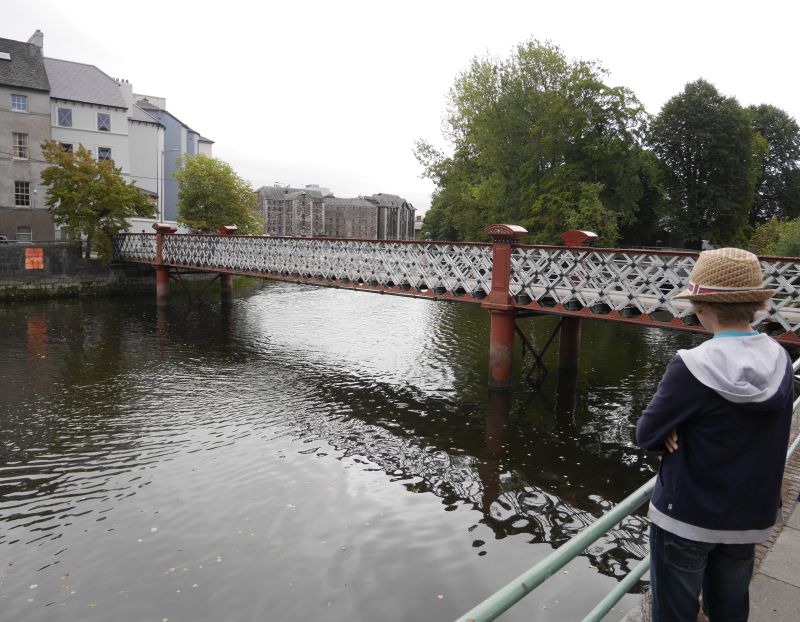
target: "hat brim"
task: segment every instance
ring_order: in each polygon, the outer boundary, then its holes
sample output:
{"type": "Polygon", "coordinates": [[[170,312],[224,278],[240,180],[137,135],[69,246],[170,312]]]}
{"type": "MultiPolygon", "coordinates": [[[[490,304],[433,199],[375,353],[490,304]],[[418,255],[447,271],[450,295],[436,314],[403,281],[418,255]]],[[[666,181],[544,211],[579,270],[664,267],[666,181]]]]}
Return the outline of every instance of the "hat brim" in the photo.
{"type": "Polygon", "coordinates": [[[758,289],[756,290],[733,291],[723,292],[714,292],[693,294],[691,290],[685,290],[672,298],[693,301],[700,301],[726,303],[736,303],[759,302],[765,301],[774,296],[775,291],[768,289],[758,289]]]}

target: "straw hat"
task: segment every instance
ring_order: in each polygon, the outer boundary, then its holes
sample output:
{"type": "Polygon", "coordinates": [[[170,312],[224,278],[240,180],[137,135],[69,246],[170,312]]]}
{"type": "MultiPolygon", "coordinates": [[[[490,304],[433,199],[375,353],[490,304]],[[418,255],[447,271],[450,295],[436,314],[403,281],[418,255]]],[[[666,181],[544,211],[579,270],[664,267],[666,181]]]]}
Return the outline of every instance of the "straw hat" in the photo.
{"type": "Polygon", "coordinates": [[[727,303],[737,303],[765,301],[773,296],[775,291],[764,289],[760,262],[754,254],[737,248],[721,248],[701,252],[690,275],[688,289],[678,294],[673,298],[701,301],[727,303]]]}

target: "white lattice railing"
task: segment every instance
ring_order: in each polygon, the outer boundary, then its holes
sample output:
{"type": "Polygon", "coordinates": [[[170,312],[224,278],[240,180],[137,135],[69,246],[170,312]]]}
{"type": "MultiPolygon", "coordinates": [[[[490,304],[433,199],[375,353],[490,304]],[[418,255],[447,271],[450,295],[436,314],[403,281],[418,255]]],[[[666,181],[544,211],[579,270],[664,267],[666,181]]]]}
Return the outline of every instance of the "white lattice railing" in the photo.
{"type": "Polygon", "coordinates": [[[156,234],[121,234],[114,237],[114,258],[118,260],[150,263],[156,261],[156,234]]]}
{"type": "MultiPolygon", "coordinates": [[[[620,312],[634,310],[644,315],[664,310],[674,317],[682,318],[692,313],[691,303],[681,300],[672,300],[673,296],[684,289],[696,259],[696,254],[607,249],[516,246],[512,251],[510,293],[521,303],[532,301],[546,305],[558,304],[568,309],[595,308],[602,305],[608,310],[620,312]]],[[[800,278],[800,263],[786,258],[761,258],[766,287],[777,290],[770,304],[768,320],[779,324],[785,332],[797,331],[800,326],[800,309],[796,308],[800,278]]]]}
{"type": "MultiPolygon", "coordinates": [[[[162,262],[167,265],[252,273],[273,274],[333,281],[339,280],[391,287],[472,294],[479,298],[489,292],[491,287],[491,244],[417,243],[376,241],[200,235],[164,235],[162,262]]],[[[117,237],[116,259],[132,261],[156,261],[155,234],[125,234],[117,237]],[[152,238],[152,249],[148,256],[141,252],[142,244],[137,238],[152,238]]]]}
{"type": "MultiPolygon", "coordinates": [[[[290,278],[359,283],[373,287],[388,287],[437,293],[468,294],[480,299],[491,291],[492,245],[436,242],[404,242],[173,234],[163,236],[162,263],[172,266],[276,276],[290,278]]],[[[685,287],[697,254],[613,249],[547,247],[515,245],[512,250],[510,292],[519,307],[558,305],[565,310],[597,309],[647,315],[661,310],[681,319],[692,312],[689,303],[671,298],[685,287]]],[[[766,258],[761,259],[766,286],[777,291],[769,310],[769,321],[780,325],[783,331],[796,333],[800,327],[800,311],[797,307],[800,263],[789,258],[766,258]]],[[[116,237],[116,259],[138,262],[156,263],[156,234],[124,234],[116,237]]]]}

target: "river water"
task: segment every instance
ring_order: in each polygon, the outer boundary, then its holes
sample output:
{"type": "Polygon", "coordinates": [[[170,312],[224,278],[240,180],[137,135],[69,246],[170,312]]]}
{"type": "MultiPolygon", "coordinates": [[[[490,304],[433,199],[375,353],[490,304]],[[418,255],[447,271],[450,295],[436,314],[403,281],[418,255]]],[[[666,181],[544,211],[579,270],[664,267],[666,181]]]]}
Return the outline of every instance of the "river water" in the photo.
{"type": "MultiPolygon", "coordinates": [[[[634,425],[675,349],[699,343],[700,336],[593,321],[584,322],[580,368],[577,375],[557,374],[555,348],[545,356],[550,370],[538,392],[527,388],[521,377],[531,358],[515,360],[516,389],[511,396],[487,391],[488,314],[472,306],[270,282],[238,292],[230,307],[213,298],[177,299],[167,310],[157,310],[153,297],[0,306],[0,619],[4,621],[413,621],[451,621],[536,562],[652,476],[659,460],[633,444],[634,425]]],[[[507,620],[580,620],[646,551],[645,523],[634,515],[501,618],[507,620]]],[[[544,316],[519,322],[532,341],[543,347],[557,321],[544,316]]],[[[630,595],[608,619],[617,619],[638,600],[630,595]]]]}

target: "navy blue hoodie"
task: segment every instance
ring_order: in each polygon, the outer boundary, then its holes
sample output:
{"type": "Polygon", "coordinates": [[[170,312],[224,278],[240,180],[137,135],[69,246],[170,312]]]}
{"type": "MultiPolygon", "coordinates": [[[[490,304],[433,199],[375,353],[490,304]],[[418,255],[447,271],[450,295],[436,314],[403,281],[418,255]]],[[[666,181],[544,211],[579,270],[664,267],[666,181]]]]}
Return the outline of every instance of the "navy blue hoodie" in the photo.
{"type": "Polygon", "coordinates": [[[757,543],[767,538],[780,513],[782,481],[794,400],[791,359],[781,346],[765,334],[748,336],[716,337],[690,350],[681,350],[670,363],[653,398],[637,424],[636,441],[644,449],[663,450],[665,438],[674,427],[678,433],[678,449],[673,453],[664,452],[649,512],[651,521],[667,531],[691,540],[719,543],[757,543]]]}

